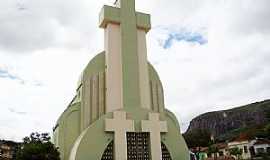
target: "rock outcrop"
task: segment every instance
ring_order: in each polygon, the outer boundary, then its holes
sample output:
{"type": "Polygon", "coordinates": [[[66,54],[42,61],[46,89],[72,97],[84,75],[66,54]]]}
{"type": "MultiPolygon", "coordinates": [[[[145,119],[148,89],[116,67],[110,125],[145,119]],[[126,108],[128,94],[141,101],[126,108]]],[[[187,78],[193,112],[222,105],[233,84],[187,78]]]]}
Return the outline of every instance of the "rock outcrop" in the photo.
{"type": "Polygon", "coordinates": [[[190,123],[187,133],[194,131],[192,130],[200,129],[207,130],[216,137],[220,136],[229,132],[236,129],[243,128],[266,124],[266,123],[270,123],[270,100],[265,100],[265,101],[253,103],[248,105],[235,108],[228,110],[218,111],[206,113],[199,116],[193,119],[190,123]]]}

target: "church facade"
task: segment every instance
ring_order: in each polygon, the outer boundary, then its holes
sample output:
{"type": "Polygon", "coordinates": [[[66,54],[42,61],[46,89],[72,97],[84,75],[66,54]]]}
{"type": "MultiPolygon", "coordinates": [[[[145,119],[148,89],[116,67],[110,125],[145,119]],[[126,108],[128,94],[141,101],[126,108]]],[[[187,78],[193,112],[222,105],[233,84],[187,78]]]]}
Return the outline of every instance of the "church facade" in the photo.
{"type": "Polygon", "coordinates": [[[104,6],[100,14],[100,22],[99,26],[104,29],[104,51],[96,55],[89,63],[84,70],[79,80],[76,95],[67,108],[59,118],[53,131],[53,139],[61,154],[61,160],[189,160],[189,153],[186,144],[180,132],[180,127],[176,117],[164,105],[163,87],[159,77],[155,69],[147,60],[146,34],[151,28],[150,15],[135,11],[135,0],[118,0],[114,7],[110,6],[104,6]]]}

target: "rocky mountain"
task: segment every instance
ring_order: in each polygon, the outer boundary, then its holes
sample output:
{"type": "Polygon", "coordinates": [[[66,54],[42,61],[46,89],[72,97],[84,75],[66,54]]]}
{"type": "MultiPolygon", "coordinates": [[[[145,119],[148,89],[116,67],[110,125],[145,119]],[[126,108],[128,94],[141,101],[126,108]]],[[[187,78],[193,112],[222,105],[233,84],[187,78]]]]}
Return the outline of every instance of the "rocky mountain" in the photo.
{"type": "Polygon", "coordinates": [[[268,123],[269,125],[270,121],[270,100],[265,100],[265,101],[253,103],[248,105],[243,106],[227,110],[218,111],[206,113],[199,116],[195,118],[191,121],[188,129],[186,133],[190,133],[195,130],[197,129],[208,130],[213,136],[218,137],[224,135],[234,130],[241,128],[248,128],[254,126],[264,125],[268,123]]]}

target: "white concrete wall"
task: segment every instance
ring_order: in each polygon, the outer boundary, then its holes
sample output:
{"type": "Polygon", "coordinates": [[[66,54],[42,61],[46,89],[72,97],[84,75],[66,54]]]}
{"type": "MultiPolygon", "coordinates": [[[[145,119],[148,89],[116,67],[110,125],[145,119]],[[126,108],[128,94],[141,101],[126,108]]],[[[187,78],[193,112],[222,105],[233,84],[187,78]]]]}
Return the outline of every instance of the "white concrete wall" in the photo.
{"type": "Polygon", "coordinates": [[[234,142],[228,143],[228,147],[230,148],[234,148],[237,147],[243,151],[242,156],[243,159],[249,159],[251,158],[251,154],[249,150],[249,145],[250,147],[249,142],[250,141],[244,141],[240,142],[234,142]],[[247,153],[245,153],[244,146],[248,147],[247,148],[247,153]]]}
{"type": "Polygon", "coordinates": [[[105,31],[105,41],[106,63],[106,113],[111,112],[115,110],[123,108],[123,98],[122,77],[122,68],[121,47],[121,36],[120,25],[116,24],[109,23],[106,28],[105,31]]]}
{"type": "Polygon", "coordinates": [[[267,153],[267,147],[270,147],[270,145],[268,144],[262,144],[258,145],[254,145],[255,154],[259,153],[257,151],[258,148],[263,148],[265,153],[266,151],[267,153]]]}
{"type": "Polygon", "coordinates": [[[147,54],[146,39],[146,33],[144,30],[140,30],[140,28],[137,32],[138,49],[139,75],[140,91],[141,107],[144,108],[151,109],[150,96],[150,86],[148,68],[147,54]]]}

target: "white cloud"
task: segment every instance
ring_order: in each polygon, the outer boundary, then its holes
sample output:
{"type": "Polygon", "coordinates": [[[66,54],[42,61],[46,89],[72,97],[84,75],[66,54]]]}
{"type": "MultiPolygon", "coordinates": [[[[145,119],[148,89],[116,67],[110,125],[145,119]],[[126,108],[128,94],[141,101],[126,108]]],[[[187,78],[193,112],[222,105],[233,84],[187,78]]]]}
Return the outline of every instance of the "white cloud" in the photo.
{"type": "MultiPolygon", "coordinates": [[[[215,1],[209,0],[202,1],[198,0],[181,0],[161,1],[151,0],[147,1],[137,0],[137,9],[152,14],[153,29],[148,35],[148,57],[158,71],[165,88],[165,94],[166,106],[175,112],[183,128],[187,127],[189,121],[196,115],[209,111],[227,108],[269,98],[270,92],[270,63],[270,24],[267,20],[269,19],[269,1],[265,0],[258,1],[248,0],[219,0],[215,1]],[[159,45],[160,39],[164,40],[167,36],[159,27],[169,28],[175,30],[186,28],[192,31],[198,31],[207,37],[208,43],[203,45],[196,44],[183,41],[174,41],[173,45],[166,50],[159,45]]],[[[4,66],[11,73],[24,80],[24,84],[5,78],[0,78],[0,138],[14,139],[18,140],[36,130],[50,132],[57,118],[66,107],[74,95],[77,80],[84,67],[91,58],[103,49],[103,32],[98,27],[98,13],[104,3],[112,5],[113,0],[91,1],[70,1],[63,0],[55,1],[25,0],[19,1],[11,0],[9,1],[0,1],[0,68],[4,66]],[[16,113],[25,113],[26,115],[16,113]]]]}

